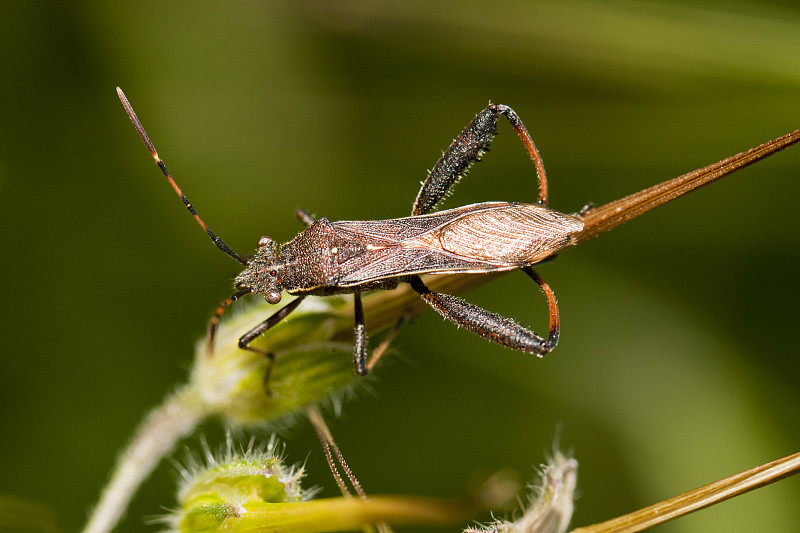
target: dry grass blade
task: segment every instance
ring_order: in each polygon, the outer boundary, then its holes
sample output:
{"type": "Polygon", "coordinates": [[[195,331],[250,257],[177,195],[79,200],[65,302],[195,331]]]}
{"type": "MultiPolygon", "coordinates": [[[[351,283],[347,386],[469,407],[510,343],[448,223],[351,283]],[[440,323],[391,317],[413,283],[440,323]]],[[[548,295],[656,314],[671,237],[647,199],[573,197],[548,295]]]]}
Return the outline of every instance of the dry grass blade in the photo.
{"type": "Polygon", "coordinates": [[[599,235],[654,208],[684,195],[780,151],[800,141],[800,129],[792,132],[710,165],[656,185],[599,207],[587,210],[581,217],[585,225],[583,230],[577,237],[577,244],[599,235]]]}
{"type": "Polygon", "coordinates": [[[595,525],[574,529],[571,533],[630,533],[642,531],[668,521],[772,483],[800,472],[800,452],[704,486],[632,513],[595,525]]]}

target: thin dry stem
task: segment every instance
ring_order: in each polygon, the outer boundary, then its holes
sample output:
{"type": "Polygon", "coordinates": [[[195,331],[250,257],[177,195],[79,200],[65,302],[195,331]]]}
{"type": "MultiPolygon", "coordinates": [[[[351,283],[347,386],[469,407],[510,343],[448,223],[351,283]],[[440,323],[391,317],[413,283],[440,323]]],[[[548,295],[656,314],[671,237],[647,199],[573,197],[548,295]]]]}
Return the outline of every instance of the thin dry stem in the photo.
{"type": "Polygon", "coordinates": [[[595,525],[574,529],[572,533],[631,533],[644,530],[761,487],[790,476],[800,472],[800,452],[690,491],[675,497],[626,515],[595,525]]]}
{"type": "Polygon", "coordinates": [[[652,209],[695,190],[780,151],[800,141],[800,129],[700,169],[696,170],[596,208],[589,209],[580,216],[585,225],[577,237],[576,244],[597,236],[652,209]]]}

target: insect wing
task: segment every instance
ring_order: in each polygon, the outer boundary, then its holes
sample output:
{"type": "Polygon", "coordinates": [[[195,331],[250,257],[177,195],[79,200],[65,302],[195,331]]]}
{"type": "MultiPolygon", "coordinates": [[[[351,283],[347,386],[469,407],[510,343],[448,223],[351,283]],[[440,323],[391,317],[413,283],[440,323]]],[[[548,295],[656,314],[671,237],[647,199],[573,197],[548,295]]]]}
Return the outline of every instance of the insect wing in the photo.
{"type": "Polygon", "coordinates": [[[557,212],[540,206],[525,204],[510,204],[487,209],[477,210],[454,220],[435,232],[443,249],[457,255],[491,263],[528,266],[539,262],[569,245],[571,236],[582,229],[583,223],[575,217],[557,212]]]}
{"type": "Polygon", "coordinates": [[[336,258],[339,271],[338,286],[345,287],[386,278],[425,273],[483,272],[518,268],[536,263],[569,245],[571,236],[583,227],[578,219],[539,206],[501,202],[490,202],[471,205],[427,215],[380,221],[350,221],[334,222],[336,258]]]}

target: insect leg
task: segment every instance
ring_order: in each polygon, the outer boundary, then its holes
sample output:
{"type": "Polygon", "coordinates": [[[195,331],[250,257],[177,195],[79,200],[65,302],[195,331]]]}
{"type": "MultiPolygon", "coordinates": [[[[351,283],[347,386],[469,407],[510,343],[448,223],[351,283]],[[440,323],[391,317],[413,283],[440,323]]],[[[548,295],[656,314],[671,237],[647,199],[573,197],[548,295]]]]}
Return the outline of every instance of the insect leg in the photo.
{"type": "Polygon", "coordinates": [[[396,336],[399,330],[406,320],[406,316],[401,316],[386,336],[378,347],[374,349],[370,355],[370,358],[365,369],[369,372],[388,348],[390,344],[396,336]]]}
{"type": "Polygon", "coordinates": [[[545,346],[548,352],[555,348],[558,342],[560,333],[560,321],[557,301],[554,292],[546,282],[530,267],[524,267],[522,270],[537,283],[547,299],[548,304],[549,326],[549,336],[545,346]]]}
{"type": "Polygon", "coordinates": [[[353,351],[354,365],[356,373],[364,376],[367,372],[365,360],[366,360],[366,346],[367,342],[363,306],[360,292],[354,292],[354,314],[355,318],[354,339],[353,351]]]}
{"type": "Polygon", "coordinates": [[[401,316],[377,348],[370,354],[370,358],[368,362],[366,360],[366,354],[367,338],[365,328],[365,324],[363,306],[360,293],[354,293],[354,299],[355,315],[354,345],[353,349],[354,365],[356,373],[363,376],[369,372],[385,352],[399,330],[406,320],[406,316],[401,316]]]}
{"type": "Polygon", "coordinates": [[[551,291],[537,275],[526,271],[526,273],[548,290],[546,292],[550,306],[551,338],[545,340],[526,327],[517,323],[511,319],[499,315],[469,303],[460,298],[450,295],[431,292],[418,276],[410,276],[409,281],[411,286],[425,301],[445,318],[457,325],[463,327],[488,340],[510,348],[541,357],[555,347],[558,339],[558,315],[554,297],[551,291]],[[554,330],[556,335],[552,336],[554,330]]]}
{"type": "Polygon", "coordinates": [[[295,214],[298,220],[303,224],[307,226],[311,226],[315,222],[315,218],[311,215],[303,208],[296,208],[295,214]]]}
{"type": "Polygon", "coordinates": [[[429,173],[419,192],[412,210],[412,215],[425,214],[433,210],[454,185],[466,174],[471,164],[480,159],[484,152],[488,150],[496,131],[496,124],[500,115],[506,116],[526,149],[535,166],[539,182],[539,203],[547,206],[548,196],[546,175],[541,157],[530,135],[518,115],[508,106],[491,104],[473,119],[451,144],[429,173]]]}
{"type": "Polygon", "coordinates": [[[533,140],[520,118],[513,109],[505,105],[500,104],[494,106],[506,117],[524,146],[534,164],[539,184],[539,188],[538,203],[544,206],[548,206],[548,185],[543,161],[533,140]]]}
{"type": "Polygon", "coordinates": [[[249,294],[250,290],[243,290],[234,294],[222,302],[216,309],[209,322],[207,341],[207,350],[209,354],[213,354],[215,335],[223,313],[230,304],[237,301],[244,295],[249,294]]]}
{"type": "Polygon", "coordinates": [[[298,307],[305,297],[299,296],[287,305],[280,309],[265,320],[240,337],[238,344],[239,348],[255,352],[263,355],[268,358],[269,364],[264,378],[265,390],[269,390],[268,384],[273,368],[275,360],[275,354],[268,350],[250,345],[254,340],[282,320],[298,307]]]}

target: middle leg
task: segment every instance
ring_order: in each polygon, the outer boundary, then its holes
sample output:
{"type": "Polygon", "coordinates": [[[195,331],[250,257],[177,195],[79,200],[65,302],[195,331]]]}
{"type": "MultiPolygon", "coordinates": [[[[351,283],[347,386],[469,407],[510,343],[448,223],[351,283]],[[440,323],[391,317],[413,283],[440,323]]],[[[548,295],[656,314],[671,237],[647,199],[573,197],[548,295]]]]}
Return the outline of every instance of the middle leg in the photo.
{"type": "Polygon", "coordinates": [[[264,385],[265,391],[270,392],[269,383],[274,365],[275,361],[275,354],[269,350],[259,347],[250,345],[254,340],[284,319],[300,305],[306,296],[300,296],[280,309],[265,320],[240,337],[238,344],[239,349],[248,350],[263,355],[268,361],[268,366],[265,373],[264,380],[264,385]]]}

